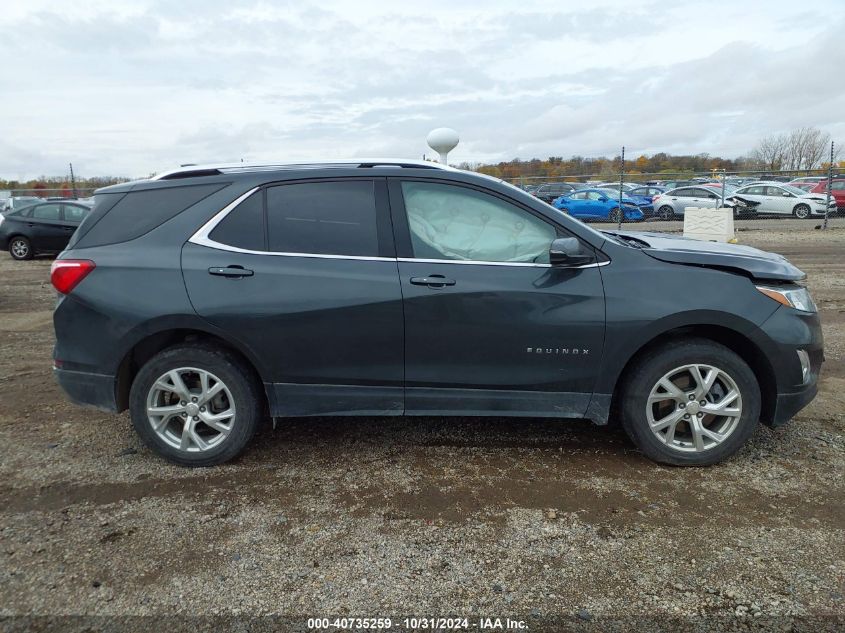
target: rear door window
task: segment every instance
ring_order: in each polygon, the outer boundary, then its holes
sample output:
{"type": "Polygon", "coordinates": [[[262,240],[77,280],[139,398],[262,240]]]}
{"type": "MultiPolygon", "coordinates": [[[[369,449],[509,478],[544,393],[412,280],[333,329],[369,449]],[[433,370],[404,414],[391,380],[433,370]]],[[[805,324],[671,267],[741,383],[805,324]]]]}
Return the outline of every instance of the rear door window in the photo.
{"type": "Polygon", "coordinates": [[[44,205],[39,205],[32,210],[31,217],[34,219],[51,220],[60,221],[60,204],[42,204],[44,205]]]}
{"type": "Polygon", "coordinates": [[[374,182],[370,180],[346,180],[279,185],[266,189],[267,223],[269,250],[273,252],[375,257],[379,255],[378,226],[374,182]]]}
{"type": "Polygon", "coordinates": [[[242,249],[256,251],[266,251],[263,200],[265,191],[259,190],[242,202],[221,221],[217,225],[209,235],[209,239],[222,244],[242,249]]]}

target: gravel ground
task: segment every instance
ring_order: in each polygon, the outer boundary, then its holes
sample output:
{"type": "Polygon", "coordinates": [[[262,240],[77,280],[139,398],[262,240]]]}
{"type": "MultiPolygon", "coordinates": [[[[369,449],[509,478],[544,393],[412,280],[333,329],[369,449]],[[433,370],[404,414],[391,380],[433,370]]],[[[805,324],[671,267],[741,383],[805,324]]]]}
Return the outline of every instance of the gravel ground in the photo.
{"type": "Polygon", "coordinates": [[[264,427],[241,460],[213,469],[189,470],[169,465],[140,445],[125,414],[114,416],[68,404],[50,373],[52,289],[47,281],[50,259],[19,263],[0,255],[0,619],[5,630],[164,630],[192,630],[245,627],[245,631],[305,629],[307,616],[392,616],[395,629],[403,616],[462,616],[477,628],[481,617],[518,619],[531,630],[841,630],[845,625],[845,435],[845,229],[814,231],[811,223],[780,221],[771,229],[741,231],[740,242],[783,253],[805,271],[822,314],[827,354],[818,398],[783,429],[760,428],[750,444],[730,462],[701,470],[660,467],[642,457],[619,430],[578,422],[502,419],[292,419],[264,427]]]}

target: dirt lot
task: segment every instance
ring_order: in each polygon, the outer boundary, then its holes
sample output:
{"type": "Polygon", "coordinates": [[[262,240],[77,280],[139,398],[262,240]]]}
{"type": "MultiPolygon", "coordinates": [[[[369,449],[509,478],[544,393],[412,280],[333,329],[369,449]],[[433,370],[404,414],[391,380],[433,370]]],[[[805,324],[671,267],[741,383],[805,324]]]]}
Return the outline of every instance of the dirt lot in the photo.
{"type": "MultiPolygon", "coordinates": [[[[53,292],[48,282],[49,258],[20,264],[0,255],[0,616],[65,615],[204,616],[281,616],[274,628],[305,627],[306,616],[393,616],[445,616],[496,617],[524,620],[530,630],[669,630],[684,626],[770,630],[836,630],[845,620],[845,228],[823,234],[806,223],[781,222],[778,230],[742,232],[741,242],[784,253],[805,271],[823,318],[827,355],[819,397],[782,430],[760,429],[748,447],[729,463],[704,469],[661,468],[638,455],[621,432],[577,422],[500,419],[294,419],[263,430],[240,461],[214,469],[188,470],[166,464],[139,444],[125,414],[115,416],[70,405],[53,381],[50,368],[53,292]]],[[[2,621],[6,629],[110,627],[163,629],[144,619],[43,620],[11,617],[2,621]]],[[[187,622],[192,630],[223,623],[206,619],[187,622]]]]}

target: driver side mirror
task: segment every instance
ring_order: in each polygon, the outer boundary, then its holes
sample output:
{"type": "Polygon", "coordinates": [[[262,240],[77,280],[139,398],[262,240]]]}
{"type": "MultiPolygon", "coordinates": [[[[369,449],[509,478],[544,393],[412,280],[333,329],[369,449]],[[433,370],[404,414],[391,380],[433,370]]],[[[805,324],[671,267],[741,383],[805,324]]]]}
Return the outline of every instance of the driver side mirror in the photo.
{"type": "Polygon", "coordinates": [[[572,268],[582,266],[593,263],[595,259],[593,255],[583,254],[580,243],[577,238],[571,237],[566,238],[558,238],[552,241],[549,252],[549,258],[550,264],[554,267],[572,268]]]}
{"type": "Polygon", "coordinates": [[[792,194],[788,192],[783,192],[782,195],[784,197],[792,197],[792,194]]]}
{"type": "Polygon", "coordinates": [[[601,202],[607,202],[608,200],[608,198],[603,196],[598,199],[601,202]]]}

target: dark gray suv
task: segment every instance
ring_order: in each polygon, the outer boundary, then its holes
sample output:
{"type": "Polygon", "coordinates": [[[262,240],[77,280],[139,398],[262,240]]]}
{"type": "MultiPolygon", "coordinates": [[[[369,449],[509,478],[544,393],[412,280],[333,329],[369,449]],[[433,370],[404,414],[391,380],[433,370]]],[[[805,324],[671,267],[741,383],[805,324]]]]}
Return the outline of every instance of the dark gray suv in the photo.
{"type": "Polygon", "coordinates": [[[666,464],[712,464],[736,452],[761,421],[777,427],[813,399],[823,355],[820,323],[801,272],[780,256],[746,247],[695,241],[653,233],[598,232],[502,181],[430,163],[407,161],[355,162],[306,165],[188,167],[147,180],[107,187],[96,193],[96,205],[53,266],[52,282],[60,294],[55,311],[55,375],[72,400],[112,411],[129,409],[135,429],[150,447],[173,462],[195,466],[218,464],[240,453],[264,417],[335,415],[458,415],[587,418],[600,425],[617,418],[643,453],[666,464]]]}

